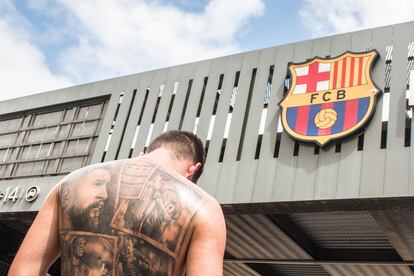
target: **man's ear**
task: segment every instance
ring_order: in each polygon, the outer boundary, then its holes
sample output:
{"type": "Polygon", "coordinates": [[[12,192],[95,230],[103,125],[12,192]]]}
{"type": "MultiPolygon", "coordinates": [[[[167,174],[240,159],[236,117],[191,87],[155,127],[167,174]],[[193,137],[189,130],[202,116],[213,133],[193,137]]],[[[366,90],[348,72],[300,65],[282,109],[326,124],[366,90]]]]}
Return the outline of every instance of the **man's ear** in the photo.
{"type": "Polygon", "coordinates": [[[197,163],[196,164],[189,167],[185,175],[186,178],[190,180],[194,179],[193,178],[193,176],[201,167],[201,163],[199,162],[197,163]]]}

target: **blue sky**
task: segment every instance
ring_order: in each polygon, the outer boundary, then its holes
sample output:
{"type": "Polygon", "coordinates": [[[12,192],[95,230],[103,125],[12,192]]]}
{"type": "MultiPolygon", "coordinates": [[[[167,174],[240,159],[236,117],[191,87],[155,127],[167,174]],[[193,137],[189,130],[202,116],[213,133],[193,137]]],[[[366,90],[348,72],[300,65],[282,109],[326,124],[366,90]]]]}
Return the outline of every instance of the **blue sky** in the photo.
{"type": "Polygon", "coordinates": [[[240,43],[243,48],[249,50],[269,47],[292,42],[299,41],[313,37],[313,34],[306,29],[298,13],[304,1],[295,0],[291,1],[269,0],[264,2],[266,7],[263,12],[262,16],[255,18],[251,20],[249,28],[251,31],[246,35],[240,38],[240,43]]]}
{"type": "Polygon", "coordinates": [[[11,98],[152,69],[283,44],[323,36],[413,20],[414,0],[292,0],[288,1],[272,0],[16,0],[0,0],[0,73],[0,81],[4,90],[0,94],[0,100],[11,98]]]}

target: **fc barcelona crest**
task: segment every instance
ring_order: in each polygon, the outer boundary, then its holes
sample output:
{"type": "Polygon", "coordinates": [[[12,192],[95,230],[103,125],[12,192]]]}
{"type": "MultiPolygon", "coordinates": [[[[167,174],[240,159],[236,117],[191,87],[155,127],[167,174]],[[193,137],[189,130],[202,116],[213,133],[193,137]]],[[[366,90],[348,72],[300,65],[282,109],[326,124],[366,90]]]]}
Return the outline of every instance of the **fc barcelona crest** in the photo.
{"type": "Polygon", "coordinates": [[[331,141],[344,137],[356,132],[365,126],[372,116],[375,110],[377,96],[381,90],[372,82],[371,73],[374,64],[380,55],[375,49],[368,52],[358,53],[347,52],[335,58],[325,59],[317,57],[304,63],[290,63],[288,68],[291,76],[291,84],[288,93],[280,103],[282,111],[282,123],[284,128],[290,136],[297,140],[308,142],[314,142],[322,147],[331,141]]]}

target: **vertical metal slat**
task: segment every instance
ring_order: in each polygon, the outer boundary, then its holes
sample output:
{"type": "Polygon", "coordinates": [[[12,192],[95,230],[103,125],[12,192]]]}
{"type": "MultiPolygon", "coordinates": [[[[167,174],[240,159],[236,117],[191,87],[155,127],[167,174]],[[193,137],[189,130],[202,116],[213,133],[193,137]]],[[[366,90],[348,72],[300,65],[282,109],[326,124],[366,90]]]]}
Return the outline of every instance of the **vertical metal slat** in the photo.
{"type": "MultiPolygon", "coordinates": [[[[381,143],[382,121],[382,108],[384,103],[383,99],[384,97],[383,93],[379,97],[374,117],[369,124],[365,131],[364,138],[364,147],[361,167],[361,180],[359,196],[363,197],[370,196],[383,196],[385,165],[385,149],[380,149],[381,143]]],[[[386,52],[385,50],[387,46],[392,44],[392,27],[385,27],[377,29],[373,29],[372,38],[372,48],[376,49],[380,54],[380,58],[374,68],[372,77],[374,81],[383,92],[384,89],[385,79],[384,74],[385,70],[386,52]]]]}
{"type": "MultiPolygon", "coordinates": [[[[360,188],[361,175],[362,155],[362,151],[357,151],[358,145],[358,135],[357,135],[342,143],[339,165],[337,193],[335,197],[340,198],[358,197],[360,188]]],[[[351,37],[351,51],[356,52],[363,52],[372,45],[371,41],[372,35],[372,30],[366,30],[353,33],[351,37]]]]}
{"type": "Polygon", "coordinates": [[[123,136],[122,138],[123,131],[126,126],[126,122],[130,105],[133,97],[133,90],[139,82],[140,75],[132,75],[120,79],[117,83],[114,89],[115,93],[124,93],[121,105],[118,112],[116,121],[111,138],[110,144],[107,152],[105,156],[105,161],[115,160],[116,154],[120,146],[121,141],[123,141],[123,136]]]}
{"type": "Polygon", "coordinates": [[[236,72],[240,70],[242,59],[242,55],[240,54],[228,57],[225,70],[220,101],[217,109],[216,120],[213,130],[205,166],[205,171],[200,180],[200,186],[205,190],[212,195],[216,195],[219,184],[218,183],[218,178],[223,164],[218,162],[222,145],[227,115],[229,108],[229,103],[232,92],[236,72]]]}
{"type": "Polygon", "coordinates": [[[237,154],[243,122],[245,109],[246,107],[250,84],[252,76],[252,71],[257,65],[259,52],[257,51],[246,53],[243,57],[243,59],[238,86],[238,90],[233,111],[229,134],[223,160],[223,165],[219,180],[219,187],[217,197],[221,202],[231,202],[233,199],[233,194],[236,188],[237,189],[236,185],[238,162],[236,162],[237,154]]]}
{"type": "MultiPolygon", "coordinates": [[[[274,64],[276,52],[275,48],[270,48],[260,51],[260,53],[257,71],[251,103],[248,120],[246,125],[246,129],[239,168],[237,175],[237,187],[234,192],[233,201],[238,202],[250,202],[253,196],[253,191],[254,187],[258,161],[254,159],[257,145],[260,122],[264,103],[264,92],[268,79],[269,71],[269,67],[274,64]]],[[[273,132],[277,129],[273,126],[273,132]]],[[[271,155],[270,159],[274,159],[271,155]]]]}
{"type": "Polygon", "coordinates": [[[406,84],[407,50],[408,43],[414,36],[414,23],[395,25],[393,28],[393,41],[394,47],[393,51],[390,90],[390,103],[388,129],[386,156],[385,172],[384,195],[389,196],[406,195],[408,192],[409,149],[404,147],[405,120],[406,92],[406,84]]]}
{"type": "Polygon", "coordinates": [[[150,130],[151,122],[153,116],[157,101],[160,87],[164,82],[168,72],[168,68],[155,71],[152,79],[149,86],[150,91],[148,97],[145,110],[144,111],[139,131],[135,146],[133,152],[133,156],[137,156],[141,152],[144,150],[148,135],[150,130]]]}
{"type": "Polygon", "coordinates": [[[278,103],[279,103],[283,96],[284,86],[284,81],[286,76],[287,64],[291,59],[293,55],[293,45],[285,45],[276,48],[276,54],[274,60],[275,64],[272,82],[272,91],[270,98],[262,141],[261,153],[258,162],[254,188],[253,193],[253,202],[262,201],[271,201],[274,188],[279,193],[280,191],[278,186],[283,187],[283,185],[276,176],[278,163],[278,159],[274,157],[274,153],[277,135],[278,123],[280,112],[278,103]]]}
{"type": "Polygon", "coordinates": [[[129,154],[133,141],[138,122],[141,111],[144,102],[146,91],[154,71],[151,71],[140,74],[139,81],[137,80],[135,88],[137,89],[136,95],[134,101],[132,105],[131,113],[129,119],[127,123],[125,134],[121,147],[118,158],[121,159],[128,158],[129,154]]]}

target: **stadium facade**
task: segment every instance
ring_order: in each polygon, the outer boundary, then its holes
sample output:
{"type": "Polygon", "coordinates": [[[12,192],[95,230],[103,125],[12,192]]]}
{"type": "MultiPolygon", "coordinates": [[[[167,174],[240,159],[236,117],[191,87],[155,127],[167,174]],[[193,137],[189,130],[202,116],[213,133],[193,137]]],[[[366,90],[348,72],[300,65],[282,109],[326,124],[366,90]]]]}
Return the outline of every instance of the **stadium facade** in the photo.
{"type": "MultiPolygon", "coordinates": [[[[208,154],[205,172],[198,184],[220,202],[226,217],[228,236],[224,268],[226,275],[414,275],[414,151],[412,109],[410,102],[410,73],[414,66],[414,22],[395,25],[321,38],[130,75],[0,102],[0,232],[2,239],[0,247],[0,274],[5,273],[24,235],[51,188],[69,172],[89,164],[137,156],[154,137],[166,130],[177,129],[193,131],[205,142],[208,154]],[[348,51],[362,53],[375,49],[380,56],[372,70],[372,79],[380,90],[374,115],[362,131],[333,142],[325,147],[293,140],[282,127],[280,103],[292,85],[292,75],[287,75],[289,62],[303,63],[317,56],[327,59],[337,57],[348,51]]],[[[57,265],[49,273],[58,276],[57,265]]]]}

